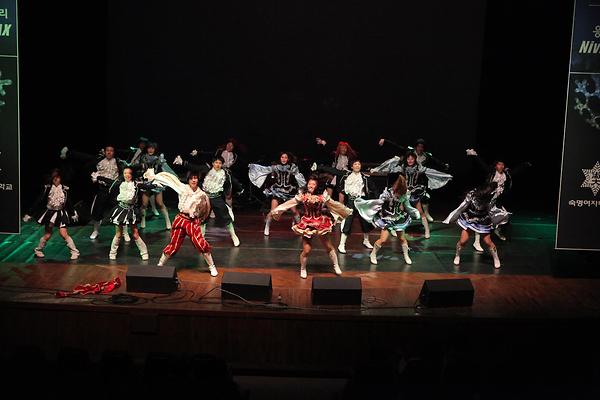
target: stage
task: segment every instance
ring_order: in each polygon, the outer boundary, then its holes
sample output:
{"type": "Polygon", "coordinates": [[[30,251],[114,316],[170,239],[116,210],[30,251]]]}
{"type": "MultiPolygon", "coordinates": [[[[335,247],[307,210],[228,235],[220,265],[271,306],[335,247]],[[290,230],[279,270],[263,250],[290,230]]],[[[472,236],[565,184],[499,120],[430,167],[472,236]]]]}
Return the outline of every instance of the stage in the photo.
{"type": "MultiPolygon", "coordinates": [[[[121,278],[124,285],[111,294],[127,293],[125,278],[128,265],[141,265],[134,243],[122,244],[116,262],[109,262],[107,255],[113,228],[105,226],[95,241],[89,241],[90,225],[69,229],[82,254],[78,261],[68,261],[68,251],[57,234],[47,243],[45,259],[33,259],[33,250],[42,231],[37,224],[25,224],[21,235],[5,236],[1,244],[0,296],[2,315],[0,350],[7,355],[14,346],[36,344],[51,354],[66,346],[84,348],[97,357],[108,349],[126,350],[137,357],[143,357],[151,351],[179,354],[201,352],[219,355],[241,370],[279,370],[283,367],[315,372],[325,369],[331,373],[340,373],[368,357],[373,347],[415,349],[427,345],[444,346],[467,334],[467,342],[485,351],[512,345],[500,338],[518,332],[520,339],[535,346],[561,336],[598,334],[597,320],[600,315],[600,280],[586,278],[566,277],[560,265],[565,259],[552,251],[555,225],[548,219],[515,218],[511,230],[511,241],[496,241],[504,265],[496,271],[488,254],[478,254],[469,247],[464,251],[460,268],[452,264],[453,250],[458,234],[457,226],[434,223],[430,240],[423,239],[420,225],[409,228],[412,266],[404,263],[397,240],[387,243],[381,251],[378,265],[370,265],[357,222],[352,236],[347,243],[347,254],[338,256],[345,276],[361,277],[363,291],[362,306],[316,306],[311,303],[311,279],[316,276],[334,276],[324,251],[317,242],[308,264],[309,277],[305,281],[299,277],[298,262],[300,240],[289,228],[291,221],[288,217],[272,225],[270,237],[263,237],[261,215],[240,213],[236,221],[241,247],[234,248],[225,229],[208,225],[207,234],[219,272],[219,277],[211,278],[204,263],[187,242],[169,264],[177,267],[181,290],[169,295],[134,293],[139,299],[136,304],[111,305],[108,294],[55,298],[55,290],[69,290],[79,284],[121,278]],[[425,279],[470,278],[476,290],[472,307],[428,308],[414,307],[425,279]],[[273,295],[271,303],[221,301],[219,289],[222,274],[227,271],[268,273],[272,275],[273,295]],[[492,336],[500,337],[492,346],[487,339],[492,336]]],[[[162,249],[168,241],[169,232],[162,230],[162,221],[155,219],[149,223],[143,235],[151,255],[149,265],[155,264],[162,249]]]]}

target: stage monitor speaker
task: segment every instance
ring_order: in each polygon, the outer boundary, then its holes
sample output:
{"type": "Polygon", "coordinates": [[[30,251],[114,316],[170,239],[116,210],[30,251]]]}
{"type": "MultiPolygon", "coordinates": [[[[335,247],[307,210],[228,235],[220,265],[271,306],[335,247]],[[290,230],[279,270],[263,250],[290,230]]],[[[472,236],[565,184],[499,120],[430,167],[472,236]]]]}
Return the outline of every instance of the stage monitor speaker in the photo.
{"type": "Polygon", "coordinates": [[[128,292],[163,293],[171,293],[177,290],[178,284],[177,273],[175,267],[159,266],[129,265],[126,275],[126,284],[128,292]]]}
{"type": "Polygon", "coordinates": [[[221,286],[222,291],[221,296],[222,300],[228,299],[235,300],[241,300],[237,295],[247,300],[270,302],[272,294],[272,282],[270,274],[257,273],[225,272],[222,277],[221,286]],[[229,294],[234,293],[235,295],[229,294]]]}
{"type": "Polygon", "coordinates": [[[470,279],[440,279],[438,280],[425,280],[422,287],[419,297],[420,303],[427,307],[442,307],[465,306],[469,306],[473,305],[474,289],[470,279]]]}
{"type": "Polygon", "coordinates": [[[362,300],[362,290],[361,279],[358,277],[333,277],[329,278],[323,277],[314,277],[312,280],[312,303],[318,305],[360,305],[362,300]]]}

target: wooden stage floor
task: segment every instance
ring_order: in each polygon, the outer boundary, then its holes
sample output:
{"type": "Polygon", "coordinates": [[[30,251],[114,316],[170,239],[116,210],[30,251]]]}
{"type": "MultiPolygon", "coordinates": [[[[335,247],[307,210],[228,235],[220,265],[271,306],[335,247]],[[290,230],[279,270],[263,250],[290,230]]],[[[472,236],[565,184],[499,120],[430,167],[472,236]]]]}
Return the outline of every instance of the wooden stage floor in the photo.
{"type": "MultiPolygon", "coordinates": [[[[600,281],[576,268],[576,264],[586,263],[588,273],[595,260],[579,256],[563,257],[552,250],[555,225],[550,220],[535,218],[516,219],[512,225],[512,239],[507,242],[497,241],[503,264],[502,269],[494,270],[490,257],[465,250],[460,268],[452,266],[453,247],[459,230],[455,227],[434,223],[431,240],[423,240],[420,226],[410,228],[412,266],[405,265],[397,241],[387,244],[380,253],[379,265],[373,266],[368,261],[368,251],[361,246],[362,235],[357,224],[347,246],[348,253],[339,257],[345,276],[360,277],[363,285],[363,306],[314,306],[311,302],[311,279],[316,276],[334,276],[319,242],[309,260],[309,278],[300,280],[297,263],[301,241],[289,229],[289,219],[273,224],[271,237],[263,237],[261,216],[239,215],[236,228],[243,244],[234,249],[224,228],[209,226],[207,237],[214,247],[213,255],[221,274],[213,279],[189,242],[172,260],[180,281],[180,290],[169,295],[135,293],[139,298],[136,304],[118,305],[110,303],[110,295],[95,295],[55,298],[55,290],[69,290],[80,284],[109,280],[119,276],[124,285],[111,294],[127,293],[125,276],[128,266],[142,264],[133,243],[122,245],[116,262],[109,262],[107,255],[113,227],[104,227],[98,240],[89,241],[90,226],[76,227],[70,230],[82,254],[80,260],[68,261],[68,252],[58,234],[52,238],[46,249],[46,259],[35,260],[32,252],[42,231],[38,225],[26,224],[21,235],[0,236],[0,305],[2,309],[0,351],[7,351],[14,345],[35,343],[53,352],[66,345],[84,347],[97,354],[106,349],[125,349],[139,355],[152,351],[180,352],[203,351],[213,353],[238,364],[327,366],[338,369],[363,357],[369,345],[393,346],[399,342],[420,344],[425,339],[443,342],[454,335],[463,335],[467,326],[471,335],[519,331],[534,343],[540,330],[552,326],[554,336],[562,330],[585,330],[590,334],[598,331],[596,323],[600,314],[600,281]],[[271,273],[273,285],[272,303],[221,302],[219,290],[222,274],[226,271],[271,273]],[[470,278],[476,289],[472,307],[414,308],[425,279],[470,278]],[[569,274],[570,267],[578,273],[569,274]]],[[[151,221],[143,235],[149,246],[151,257],[149,265],[155,264],[170,234],[161,229],[161,221],[151,221]]]]}

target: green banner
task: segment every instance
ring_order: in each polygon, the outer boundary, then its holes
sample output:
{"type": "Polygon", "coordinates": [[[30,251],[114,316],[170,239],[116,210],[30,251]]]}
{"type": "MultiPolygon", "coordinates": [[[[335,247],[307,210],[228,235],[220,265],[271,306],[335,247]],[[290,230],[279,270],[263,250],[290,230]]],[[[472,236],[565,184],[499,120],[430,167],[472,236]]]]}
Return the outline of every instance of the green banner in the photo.
{"type": "Polygon", "coordinates": [[[19,87],[18,76],[19,72],[18,53],[17,6],[17,0],[0,0],[0,206],[0,233],[20,233],[20,196],[19,155],[19,87]]]}

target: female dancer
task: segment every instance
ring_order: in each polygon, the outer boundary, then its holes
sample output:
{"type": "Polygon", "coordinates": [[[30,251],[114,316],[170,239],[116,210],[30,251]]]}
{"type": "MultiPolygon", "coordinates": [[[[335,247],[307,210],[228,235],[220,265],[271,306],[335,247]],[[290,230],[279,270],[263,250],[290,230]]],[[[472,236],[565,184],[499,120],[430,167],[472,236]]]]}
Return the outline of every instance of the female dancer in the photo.
{"type": "Polygon", "coordinates": [[[223,159],[223,163],[222,167],[228,172],[230,177],[232,190],[227,193],[225,199],[225,201],[231,208],[233,203],[233,194],[240,195],[243,191],[243,186],[236,177],[233,172],[233,170],[238,159],[237,148],[237,141],[231,137],[225,144],[217,149],[213,157],[220,157],[223,159]]]}
{"type": "Polygon", "coordinates": [[[429,240],[430,234],[429,222],[424,214],[422,203],[428,199],[429,195],[426,189],[437,189],[442,187],[452,179],[451,175],[426,167],[421,166],[417,162],[417,155],[411,152],[406,155],[403,163],[398,156],[386,161],[376,168],[371,169],[371,172],[379,172],[383,171],[392,172],[398,172],[405,176],[408,190],[410,194],[410,199],[411,205],[417,208],[421,216],[421,221],[424,227],[425,231],[424,237],[429,240]]]}
{"type": "MultiPolygon", "coordinates": [[[[316,168],[315,169],[313,164],[313,170],[317,169],[328,174],[326,187],[329,195],[333,196],[333,191],[336,187],[339,180],[343,176],[350,171],[353,162],[358,159],[358,153],[352,148],[348,142],[340,141],[337,145],[335,151],[331,152],[333,159],[330,166],[325,165],[321,165],[316,168]]],[[[326,149],[327,142],[320,138],[316,138],[316,144],[326,149]]]]}
{"type": "MultiPolygon", "coordinates": [[[[385,138],[381,138],[379,141],[379,146],[389,145],[400,151],[400,153],[404,155],[407,151],[416,154],[416,160],[419,165],[423,167],[433,168],[442,171],[449,171],[449,164],[445,163],[434,157],[431,153],[426,151],[426,143],[424,139],[420,138],[416,140],[414,147],[409,146],[405,147],[385,138]]],[[[429,223],[434,221],[434,220],[429,213],[429,194],[422,204],[423,213],[429,223]]]]}
{"type": "MultiPolygon", "coordinates": [[[[496,182],[498,186],[496,191],[497,195],[495,205],[499,208],[503,208],[506,198],[512,187],[513,177],[532,165],[528,162],[522,163],[511,169],[506,168],[504,161],[499,160],[491,164],[486,163],[478,154],[475,149],[467,149],[466,151],[467,155],[475,158],[479,167],[486,175],[486,182],[496,182]]],[[[475,232],[475,240],[473,246],[477,251],[483,251],[480,242],[480,235],[475,232]]],[[[504,241],[507,239],[502,232],[501,227],[499,226],[493,231],[500,240],[504,241]]]]}
{"type": "Polygon", "coordinates": [[[405,228],[411,224],[411,216],[417,219],[421,216],[419,210],[411,206],[405,178],[400,174],[391,188],[386,188],[379,198],[374,200],[366,200],[359,198],[355,200],[355,206],[358,211],[360,216],[377,228],[381,229],[380,238],[375,242],[370,257],[370,262],[377,265],[377,253],[388,239],[391,232],[400,232],[399,238],[401,242],[404,257],[406,264],[413,264],[408,254],[409,248],[404,233],[405,228]]]}
{"type": "MultiPolygon", "coordinates": [[[[240,246],[240,241],[235,232],[233,223],[234,219],[233,209],[226,201],[226,196],[232,192],[232,178],[228,169],[223,168],[225,161],[221,156],[214,156],[212,163],[213,167],[210,169],[204,165],[196,165],[184,160],[178,155],[174,162],[175,165],[183,165],[189,169],[197,171],[205,175],[202,181],[202,188],[209,198],[212,211],[214,211],[217,221],[223,223],[230,234],[232,240],[235,247],[240,246]]],[[[206,222],[202,222],[202,233],[205,234],[206,222]]]]}
{"type": "MultiPolygon", "coordinates": [[[[266,188],[262,191],[270,202],[271,211],[267,214],[265,221],[264,235],[269,237],[273,210],[280,204],[294,198],[297,192],[299,187],[306,185],[305,177],[300,173],[299,169],[295,163],[291,161],[290,153],[285,152],[281,152],[279,158],[279,163],[269,166],[264,166],[256,164],[249,164],[249,178],[252,184],[258,187],[262,187],[268,175],[274,180],[273,184],[266,188]]],[[[294,215],[294,219],[297,223],[300,219],[300,215],[295,205],[290,208],[294,215]]]]}
{"type": "Polygon", "coordinates": [[[300,255],[300,275],[302,279],[307,279],[307,272],[306,268],[308,257],[312,249],[312,244],[311,240],[313,235],[318,235],[330,258],[333,264],[333,268],[336,275],[341,275],[342,272],[339,266],[336,252],[329,236],[335,223],[339,222],[352,213],[352,210],[346,207],[342,204],[331,199],[326,191],[321,194],[317,194],[318,180],[317,176],[311,176],[308,180],[306,188],[291,199],[280,205],[271,211],[271,215],[277,220],[285,211],[303,203],[305,212],[299,222],[292,226],[293,231],[302,236],[303,244],[303,250],[300,255]],[[326,204],[333,218],[323,214],[322,209],[326,204]]]}
{"type": "Polygon", "coordinates": [[[358,214],[354,203],[356,199],[361,198],[365,200],[376,196],[376,191],[367,175],[361,172],[361,160],[355,160],[352,164],[352,171],[345,174],[341,179],[339,183],[339,199],[340,203],[344,204],[354,211],[342,223],[342,231],[338,251],[341,253],[346,253],[345,245],[347,238],[351,233],[352,225],[355,215],[358,216],[363,234],[363,245],[369,249],[374,249],[369,240],[369,233],[373,226],[358,214]]]}
{"type": "MultiPolygon", "coordinates": [[[[174,174],[173,170],[168,165],[164,157],[164,154],[157,154],[158,147],[156,143],[151,142],[146,145],[146,153],[141,156],[137,167],[143,173],[149,169],[153,169],[154,173],[166,172],[174,174]]],[[[142,206],[140,227],[144,230],[146,223],[146,210],[148,207],[151,195],[155,197],[155,202],[159,209],[165,220],[165,226],[167,230],[170,230],[172,225],[169,216],[168,211],[163,201],[163,194],[164,188],[156,188],[152,190],[144,190],[142,194],[142,206]]]]}
{"type": "Polygon", "coordinates": [[[469,239],[469,229],[479,234],[483,235],[483,241],[488,247],[493,259],[495,268],[500,268],[501,264],[496,247],[491,239],[490,234],[495,227],[507,223],[510,213],[503,209],[499,209],[496,205],[498,184],[495,182],[489,182],[476,189],[471,191],[467,194],[465,199],[458,208],[451,212],[444,222],[446,224],[456,222],[462,229],[460,238],[456,245],[456,252],[454,260],[455,265],[460,265],[460,254],[469,239]]]}
{"type": "Polygon", "coordinates": [[[44,185],[42,193],[28,212],[23,219],[27,223],[34,215],[39,225],[44,225],[45,233],[40,239],[38,245],[34,250],[35,256],[41,258],[45,257],[43,250],[52,233],[55,226],[59,227],[59,233],[65,242],[71,254],[70,260],[74,260],[78,258],[80,254],[68,232],[67,227],[72,221],[76,222],[78,218],[77,213],[73,211],[70,200],[68,195],[69,187],[62,184],[60,170],[54,169],[51,173],[49,184],[44,185]]]}
{"type": "Polygon", "coordinates": [[[133,179],[133,169],[127,166],[123,171],[123,177],[115,181],[111,188],[111,191],[118,189],[118,194],[116,199],[118,203],[112,210],[110,214],[110,222],[116,225],[115,234],[112,241],[108,259],[115,260],[121,237],[127,226],[131,226],[134,240],[139,250],[142,260],[149,260],[147,246],[139,235],[137,223],[140,219],[139,191],[142,189],[151,190],[154,185],[145,184],[141,182],[135,182],[133,179]]]}
{"type": "Polygon", "coordinates": [[[189,171],[187,177],[187,185],[181,182],[176,175],[166,172],[162,172],[155,175],[153,169],[148,169],[144,175],[144,177],[153,183],[169,187],[178,193],[179,197],[178,207],[180,212],[175,218],[171,232],[171,241],[163,250],[163,251],[157,266],[163,266],[171,256],[175,255],[180,248],[186,235],[190,236],[192,243],[202,255],[208,265],[211,276],[216,277],[218,273],[212,257],[210,244],[206,241],[202,234],[201,223],[207,219],[210,209],[210,201],[206,193],[201,190],[198,185],[198,172],[193,171],[189,171]]]}
{"type": "Polygon", "coordinates": [[[115,158],[115,151],[113,145],[107,145],[100,152],[99,157],[68,149],[68,147],[63,147],[59,158],[64,159],[68,157],[86,161],[98,162],[95,165],[96,171],[91,173],[92,181],[97,184],[97,191],[91,206],[91,217],[93,225],[93,231],[89,238],[94,241],[98,236],[101,222],[112,200],[109,194],[109,188],[119,176],[120,171],[128,164],[120,159],[115,158]]]}

